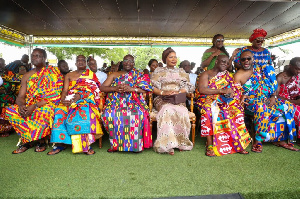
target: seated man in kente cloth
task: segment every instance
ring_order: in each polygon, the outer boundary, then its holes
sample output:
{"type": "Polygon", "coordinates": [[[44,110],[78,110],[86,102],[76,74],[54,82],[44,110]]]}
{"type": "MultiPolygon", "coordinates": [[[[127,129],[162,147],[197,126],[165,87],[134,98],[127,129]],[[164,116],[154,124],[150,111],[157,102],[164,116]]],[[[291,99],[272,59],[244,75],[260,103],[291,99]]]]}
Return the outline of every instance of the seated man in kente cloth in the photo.
{"type": "Polygon", "coordinates": [[[227,154],[237,153],[246,154],[250,153],[245,150],[251,141],[251,138],[246,128],[244,121],[244,109],[235,91],[235,87],[232,75],[227,70],[229,63],[229,58],[225,55],[219,55],[216,60],[215,65],[212,69],[204,72],[199,76],[198,87],[198,91],[196,91],[196,95],[197,99],[196,104],[201,113],[201,136],[206,137],[207,139],[206,148],[206,156],[221,156],[227,154]]]}
{"type": "Polygon", "coordinates": [[[103,134],[100,124],[100,114],[99,109],[100,95],[100,84],[94,72],[86,68],[87,63],[85,56],[79,55],[76,59],[77,70],[66,75],[64,79],[64,85],[61,97],[61,103],[55,110],[54,122],[50,142],[52,143],[56,143],[52,151],[48,152],[48,155],[53,155],[58,153],[66,148],[65,144],[72,144],[72,153],[78,153],[82,152],[91,155],[96,152],[91,148],[91,144],[95,142],[95,134],[103,134]]]}
{"type": "Polygon", "coordinates": [[[292,143],[287,143],[284,141],[293,138],[296,134],[294,115],[294,107],[290,102],[281,100],[277,98],[277,82],[273,66],[269,65],[254,66],[252,52],[246,50],[240,56],[241,69],[234,75],[234,79],[237,84],[240,84],[239,95],[244,95],[246,108],[248,110],[254,114],[255,140],[252,149],[253,152],[262,153],[262,142],[273,142],[274,145],[286,148],[293,151],[300,151],[294,147],[292,143]]]}
{"type": "Polygon", "coordinates": [[[102,116],[104,125],[109,135],[110,143],[111,147],[108,152],[124,151],[141,152],[144,148],[148,148],[152,147],[152,137],[149,124],[149,110],[144,99],[142,94],[147,91],[151,92],[152,88],[148,74],[144,74],[138,71],[134,67],[134,57],[131,55],[126,55],[123,60],[123,71],[115,72],[109,75],[106,81],[101,85],[101,91],[108,93],[104,110],[102,116]]]}
{"type": "MultiPolygon", "coordinates": [[[[288,101],[294,105],[295,111],[294,118],[295,122],[298,127],[298,140],[300,137],[300,132],[299,128],[300,122],[299,123],[300,117],[300,57],[296,57],[292,59],[291,58],[289,65],[286,70],[277,75],[278,89],[278,98],[288,101]]],[[[296,138],[292,140],[295,142],[296,138]]]]}
{"type": "Polygon", "coordinates": [[[60,71],[57,67],[50,66],[46,66],[47,55],[44,49],[37,48],[32,51],[31,57],[32,63],[35,67],[35,68],[25,74],[21,81],[21,87],[16,101],[16,105],[7,108],[6,113],[6,118],[12,125],[15,130],[21,137],[22,143],[17,150],[13,151],[13,154],[23,153],[31,147],[34,141],[38,141],[35,151],[38,152],[46,151],[46,146],[44,142],[45,137],[51,134],[51,126],[53,122],[54,108],[59,104],[61,91],[62,91],[63,83],[60,71]]]}

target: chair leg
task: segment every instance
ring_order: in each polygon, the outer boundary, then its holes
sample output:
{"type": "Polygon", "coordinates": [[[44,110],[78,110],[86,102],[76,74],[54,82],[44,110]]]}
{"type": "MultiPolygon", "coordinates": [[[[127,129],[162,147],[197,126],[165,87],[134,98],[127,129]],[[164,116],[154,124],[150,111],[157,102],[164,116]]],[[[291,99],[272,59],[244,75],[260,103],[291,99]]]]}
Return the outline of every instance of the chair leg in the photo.
{"type": "Polygon", "coordinates": [[[194,146],[195,144],[195,129],[196,127],[195,123],[195,119],[193,119],[192,122],[192,142],[194,146]]]}
{"type": "Polygon", "coordinates": [[[102,146],[102,135],[99,139],[99,147],[101,150],[102,146]]]}
{"type": "Polygon", "coordinates": [[[152,124],[153,122],[151,118],[150,119],[150,130],[152,136],[152,124]]]}

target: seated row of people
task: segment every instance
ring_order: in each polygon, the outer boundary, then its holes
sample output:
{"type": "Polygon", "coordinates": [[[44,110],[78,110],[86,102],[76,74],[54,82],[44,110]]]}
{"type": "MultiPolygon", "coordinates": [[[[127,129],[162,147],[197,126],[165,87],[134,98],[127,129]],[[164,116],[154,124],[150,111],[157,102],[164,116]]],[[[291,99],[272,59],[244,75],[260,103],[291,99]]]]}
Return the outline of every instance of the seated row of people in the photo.
{"type": "MultiPolygon", "coordinates": [[[[42,140],[46,137],[51,135],[51,142],[58,143],[54,149],[47,154],[51,155],[56,154],[65,149],[65,144],[72,144],[73,153],[83,152],[89,155],[96,153],[90,146],[97,138],[103,134],[100,123],[102,118],[105,128],[108,133],[111,147],[107,152],[126,151],[140,152],[145,148],[152,147],[152,136],[149,130],[149,111],[142,94],[146,92],[153,92],[156,96],[154,100],[154,106],[158,112],[157,117],[157,139],[154,143],[153,149],[160,153],[174,154],[174,149],[185,150],[190,150],[194,147],[189,139],[189,135],[191,126],[187,109],[184,101],[174,104],[170,96],[178,97],[195,90],[194,85],[190,83],[189,76],[182,68],[176,68],[177,58],[174,49],[168,48],[162,53],[162,59],[166,67],[159,67],[152,72],[150,80],[148,75],[134,69],[134,58],[130,55],[125,56],[123,62],[123,70],[110,74],[101,86],[95,73],[86,68],[86,60],[84,56],[77,56],[76,61],[77,70],[63,77],[57,68],[45,65],[46,55],[45,51],[41,49],[35,49],[32,54],[32,63],[37,67],[23,76],[21,83],[21,89],[15,105],[8,108],[6,112],[6,117],[25,143],[12,153],[22,153],[31,147],[32,141],[40,140],[35,150],[39,152],[47,149],[42,140]],[[100,91],[108,93],[104,109],[101,117],[99,109],[100,91]]],[[[239,56],[241,68],[234,76],[226,71],[229,64],[229,58],[225,55],[219,55],[216,59],[214,67],[200,75],[196,89],[197,105],[201,113],[201,135],[207,137],[207,156],[223,155],[237,152],[244,154],[249,154],[245,150],[251,140],[244,123],[244,102],[246,109],[254,113],[256,140],[251,151],[258,152],[262,151],[261,141],[274,141],[276,145],[297,151],[293,146],[282,141],[295,134],[294,107],[291,103],[277,98],[277,84],[274,69],[267,64],[258,66],[254,64],[254,57],[250,50],[245,49],[239,56]]]]}

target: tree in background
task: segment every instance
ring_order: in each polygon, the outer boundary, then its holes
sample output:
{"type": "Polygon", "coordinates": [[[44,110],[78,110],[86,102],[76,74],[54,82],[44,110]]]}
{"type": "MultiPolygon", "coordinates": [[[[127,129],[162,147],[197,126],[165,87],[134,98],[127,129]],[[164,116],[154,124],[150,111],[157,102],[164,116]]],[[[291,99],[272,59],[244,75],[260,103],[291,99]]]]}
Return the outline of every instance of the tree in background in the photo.
{"type": "Polygon", "coordinates": [[[96,56],[94,55],[96,55],[102,58],[103,59],[106,55],[106,54],[109,49],[107,48],[93,48],[75,47],[47,47],[47,50],[52,53],[56,56],[58,60],[67,59],[72,59],[72,56],[75,55],[83,55],[87,57],[90,55],[96,56]]]}
{"type": "Polygon", "coordinates": [[[158,61],[161,60],[162,53],[164,49],[165,48],[147,47],[132,47],[131,49],[131,53],[135,58],[135,67],[140,69],[144,69],[147,68],[149,60],[152,59],[157,59],[158,61]]]}
{"type": "Polygon", "coordinates": [[[65,59],[72,59],[73,54],[74,55],[83,55],[87,57],[90,55],[97,56],[98,56],[106,62],[109,63],[112,61],[115,63],[122,61],[124,56],[128,54],[132,54],[135,58],[135,67],[138,69],[143,69],[147,68],[148,63],[150,59],[154,59],[161,60],[161,56],[164,49],[165,48],[147,47],[139,47],[117,48],[111,48],[113,49],[105,48],[96,48],[74,47],[47,47],[47,50],[52,53],[56,56],[58,60],[65,59]]]}

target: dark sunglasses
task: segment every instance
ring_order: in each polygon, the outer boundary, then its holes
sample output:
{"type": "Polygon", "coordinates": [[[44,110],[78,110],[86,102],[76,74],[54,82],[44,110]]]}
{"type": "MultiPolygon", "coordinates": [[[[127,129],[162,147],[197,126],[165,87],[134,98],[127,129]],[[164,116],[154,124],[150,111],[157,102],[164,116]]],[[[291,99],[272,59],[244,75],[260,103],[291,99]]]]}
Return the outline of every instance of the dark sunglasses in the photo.
{"type": "Polygon", "coordinates": [[[263,40],[256,40],[255,38],[256,43],[263,43],[264,42],[264,38],[263,40]]]}
{"type": "Polygon", "coordinates": [[[249,61],[253,58],[249,57],[246,57],[248,58],[242,58],[239,60],[243,62],[247,60],[249,61]]]}
{"type": "Polygon", "coordinates": [[[125,62],[134,63],[134,60],[132,60],[125,59],[123,60],[124,64],[125,62]]]}

